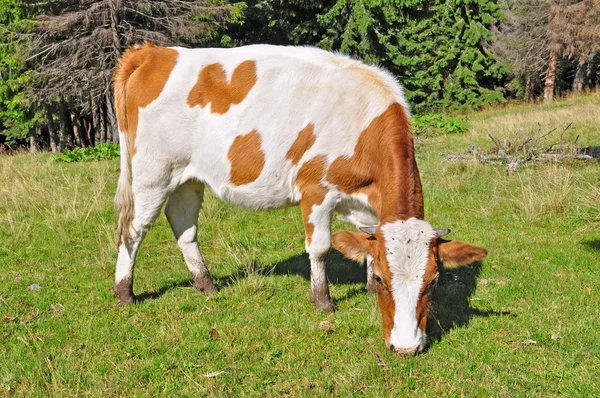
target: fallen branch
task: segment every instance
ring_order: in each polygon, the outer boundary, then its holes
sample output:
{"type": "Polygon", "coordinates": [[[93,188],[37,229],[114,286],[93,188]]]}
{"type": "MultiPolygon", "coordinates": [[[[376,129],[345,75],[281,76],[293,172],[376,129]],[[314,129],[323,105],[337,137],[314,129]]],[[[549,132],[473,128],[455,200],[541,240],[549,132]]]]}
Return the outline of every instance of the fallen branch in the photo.
{"type": "Polygon", "coordinates": [[[596,147],[580,148],[577,145],[579,138],[579,134],[572,144],[565,143],[563,138],[566,131],[573,125],[570,122],[561,132],[558,143],[556,143],[539,148],[538,143],[543,139],[551,135],[558,130],[555,128],[545,133],[541,134],[541,127],[538,126],[538,136],[532,133],[526,134],[522,131],[518,131],[519,135],[518,139],[512,142],[508,140],[503,141],[495,137],[492,133],[488,133],[490,140],[494,143],[494,147],[487,149],[476,148],[473,144],[469,145],[469,154],[446,154],[446,161],[453,162],[468,161],[473,160],[488,164],[506,164],[506,169],[509,175],[519,170],[521,165],[527,162],[535,161],[549,161],[558,163],[567,160],[587,160],[594,159],[595,152],[591,153],[589,149],[596,147]]]}

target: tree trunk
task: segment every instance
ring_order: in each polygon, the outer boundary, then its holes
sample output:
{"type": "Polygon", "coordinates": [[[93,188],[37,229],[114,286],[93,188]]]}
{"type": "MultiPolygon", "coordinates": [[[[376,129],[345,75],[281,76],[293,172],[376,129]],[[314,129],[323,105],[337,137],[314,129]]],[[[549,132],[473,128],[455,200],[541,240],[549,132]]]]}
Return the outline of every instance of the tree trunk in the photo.
{"type": "Polygon", "coordinates": [[[119,38],[119,34],[118,27],[120,22],[119,19],[119,11],[121,7],[121,0],[109,0],[108,4],[110,12],[110,27],[112,34],[113,50],[115,54],[114,61],[120,58],[122,54],[122,50],[121,45],[119,38]]]}
{"type": "Polygon", "coordinates": [[[578,62],[577,67],[572,86],[572,91],[575,93],[580,93],[583,89],[584,82],[585,64],[585,58],[581,55],[578,62]]]}
{"type": "Polygon", "coordinates": [[[525,102],[528,103],[532,102],[534,97],[534,93],[533,80],[530,74],[528,74],[526,80],[524,99],[525,102]]]}
{"type": "Polygon", "coordinates": [[[63,98],[61,97],[59,104],[60,135],[60,146],[62,151],[69,148],[73,148],[73,129],[71,121],[70,116],[63,98]]]}
{"type": "Polygon", "coordinates": [[[59,145],[58,137],[53,119],[52,110],[50,104],[46,103],[44,107],[46,115],[48,129],[49,133],[50,145],[52,153],[62,152],[62,148],[59,145]]]}
{"type": "Polygon", "coordinates": [[[98,114],[100,121],[100,142],[105,143],[107,142],[107,114],[105,102],[104,100],[99,103],[98,110],[99,114],[98,114]]]}
{"type": "Polygon", "coordinates": [[[71,113],[74,133],[76,140],[78,146],[85,148],[89,146],[86,137],[86,132],[84,127],[82,123],[82,118],[81,118],[79,110],[75,110],[75,111],[71,113]]]}
{"type": "Polygon", "coordinates": [[[96,146],[95,141],[95,137],[94,126],[90,118],[82,117],[81,120],[85,135],[87,144],[91,147],[95,147],[96,146]]]}
{"type": "Polygon", "coordinates": [[[91,122],[93,127],[92,126],[93,144],[95,146],[101,142],[101,133],[100,120],[97,101],[93,94],[92,96],[91,94],[90,99],[91,104],[90,105],[92,118],[91,122]]]}
{"type": "Polygon", "coordinates": [[[556,50],[551,49],[550,58],[548,68],[546,73],[544,95],[544,103],[549,103],[553,101],[554,95],[555,81],[557,61],[557,57],[556,50]]]}
{"type": "Polygon", "coordinates": [[[33,127],[29,129],[29,151],[30,153],[34,153],[38,152],[38,148],[36,142],[37,133],[35,127],[33,127]]]}
{"type": "Polygon", "coordinates": [[[114,107],[112,91],[108,90],[106,94],[107,121],[107,130],[110,130],[111,137],[113,143],[118,144],[119,142],[118,126],[114,107]]]}
{"type": "Polygon", "coordinates": [[[81,129],[79,124],[78,121],[77,113],[75,112],[70,112],[70,118],[73,128],[73,132],[74,142],[76,147],[84,147],[84,144],[82,140],[81,133],[81,129]]]}

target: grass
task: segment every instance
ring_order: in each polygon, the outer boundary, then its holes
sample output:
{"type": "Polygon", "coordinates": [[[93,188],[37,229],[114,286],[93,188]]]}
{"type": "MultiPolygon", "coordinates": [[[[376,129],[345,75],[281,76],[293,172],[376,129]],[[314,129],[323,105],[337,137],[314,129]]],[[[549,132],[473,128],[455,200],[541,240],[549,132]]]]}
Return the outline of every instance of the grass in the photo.
{"type": "MultiPolygon", "coordinates": [[[[471,141],[486,146],[488,129],[499,136],[511,134],[515,128],[554,128],[573,121],[572,134],[581,134],[580,143],[600,144],[598,125],[599,94],[564,101],[550,107],[513,107],[469,115],[467,134],[432,137],[417,148],[426,201],[426,217],[438,228],[453,228],[450,237],[486,247],[491,253],[483,263],[445,276],[436,291],[429,326],[431,343],[426,354],[408,358],[397,357],[384,346],[376,297],[363,292],[365,269],[331,253],[329,268],[332,294],[339,310],[334,316],[315,312],[309,300],[308,261],[304,251],[302,223],[298,208],[266,212],[247,212],[222,203],[209,194],[200,217],[200,245],[220,291],[209,298],[196,292],[165,219],[162,215],[144,242],[137,264],[135,290],[142,302],[120,309],[111,291],[115,264],[113,195],[118,174],[118,161],[56,163],[49,154],[0,156],[0,396],[324,396],[563,396],[600,396],[600,331],[600,268],[600,166],[597,162],[564,164],[529,165],[509,177],[502,166],[445,162],[440,152],[466,152],[471,141]]],[[[336,231],[348,227],[336,222],[336,231]]]]}

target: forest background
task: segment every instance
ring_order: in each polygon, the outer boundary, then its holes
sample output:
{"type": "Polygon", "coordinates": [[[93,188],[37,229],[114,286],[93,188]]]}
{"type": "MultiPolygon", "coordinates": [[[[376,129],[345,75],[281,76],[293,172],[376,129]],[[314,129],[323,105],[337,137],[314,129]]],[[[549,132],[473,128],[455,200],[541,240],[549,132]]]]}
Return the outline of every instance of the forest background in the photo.
{"type": "Polygon", "coordinates": [[[152,1],[108,0],[51,1],[0,0],[0,152],[27,146],[32,153],[42,148],[57,152],[78,147],[91,147],[110,142],[119,143],[111,87],[112,72],[120,56],[129,46],[146,41],[161,45],[178,45],[188,47],[231,47],[255,43],[310,45],[341,52],[388,69],[399,79],[415,114],[464,112],[510,101],[551,102],[554,98],[597,88],[600,83],[600,0],[300,0],[282,1],[270,0],[238,2],[223,0],[174,0],[152,1]]]}

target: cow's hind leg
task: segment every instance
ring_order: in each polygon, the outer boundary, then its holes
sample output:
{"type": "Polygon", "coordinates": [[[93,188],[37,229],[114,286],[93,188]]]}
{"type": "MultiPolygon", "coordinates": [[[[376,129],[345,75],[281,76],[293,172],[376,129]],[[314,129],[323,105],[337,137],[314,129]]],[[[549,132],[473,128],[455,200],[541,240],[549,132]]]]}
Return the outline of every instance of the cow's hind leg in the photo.
{"type": "Polygon", "coordinates": [[[114,292],[117,296],[120,305],[128,304],[134,301],[133,286],[134,264],[139,247],[149,229],[159,213],[168,193],[167,188],[154,185],[134,185],[133,189],[134,199],[134,216],[130,228],[130,238],[120,244],[115,276],[114,292]]]}
{"type": "Polygon", "coordinates": [[[325,199],[319,204],[312,200],[308,197],[304,197],[300,204],[306,235],[306,250],[309,256],[311,267],[311,299],[317,311],[334,312],[335,307],[330,297],[329,289],[326,274],[326,258],[331,246],[331,221],[333,212],[335,205],[334,201],[325,199]]]}
{"type": "Polygon", "coordinates": [[[197,242],[197,225],[199,213],[203,200],[204,184],[190,180],[185,183],[175,190],[170,196],[165,209],[165,213],[170,224],[178,244],[183,254],[186,263],[193,277],[193,284],[195,288],[206,293],[212,293],[215,289],[212,279],[205,264],[197,242]]]}

